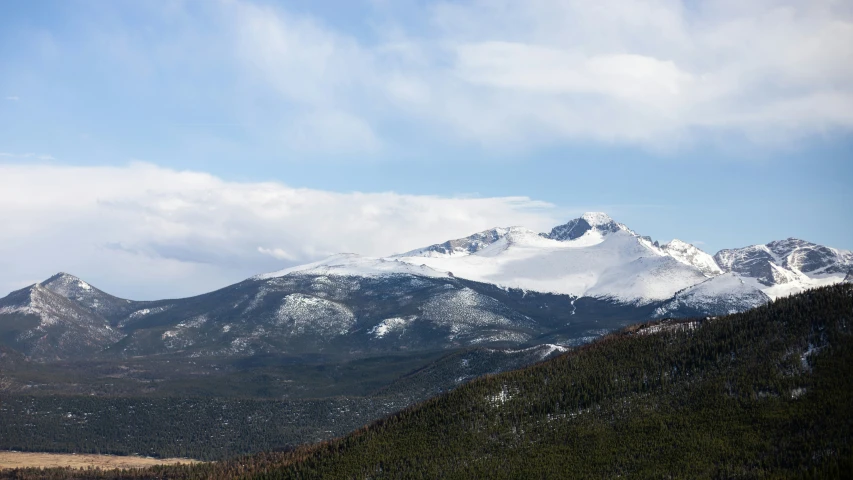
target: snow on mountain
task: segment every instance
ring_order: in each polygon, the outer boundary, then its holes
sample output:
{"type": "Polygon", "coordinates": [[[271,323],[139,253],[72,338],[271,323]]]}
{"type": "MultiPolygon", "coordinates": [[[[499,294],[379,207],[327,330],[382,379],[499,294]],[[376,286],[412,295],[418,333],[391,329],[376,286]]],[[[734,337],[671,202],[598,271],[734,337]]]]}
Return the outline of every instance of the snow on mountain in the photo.
{"type": "Polygon", "coordinates": [[[623,231],[634,233],[624,225],[616,222],[606,214],[602,212],[588,212],[576,219],[571,220],[565,224],[555,227],[547,234],[542,234],[543,237],[559,241],[574,240],[594,232],[598,234],[593,236],[600,238],[608,233],[623,231]]]}
{"type": "Polygon", "coordinates": [[[770,297],[755,286],[753,282],[747,281],[735,273],[725,273],[714,277],[676,294],[674,298],[655,310],[654,316],[659,317],[669,316],[674,312],[689,316],[706,314],[712,312],[717,315],[735,313],[759,306],[769,301],[770,297]]]}
{"type": "Polygon", "coordinates": [[[263,274],[253,277],[254,280],[264,280],[281,277],[293,274],[322,275],[353,276],[361,276],[368,277],[399,274],[406,275],[416,275],[430,277],[448,277],[447,273],[434,270],[424,265],[417,265],[394,258],[379,258],[365,257],[355,254],[348,253],[335,255],[314,263],[292,267],[270,273],[263,274]]]}
{"type": "Polygon", "coordinates": [[[111,327],[105,318],[46,288],[40,284],[36,284],[14,292],[0,300],[0,331],[6,335],[0,335],[11,342],[11,346],[29,355],[44,357],[59,357],[70,352],[79,354],[96,351],[120,339],[123,335],[111,327]]]}
{"type": "Polygon", "coordinates": [[[713,257],[693,245],[674,238],[671,242],[661,245],[662,250],[677,260],[687,265],[691,265],[697,268],[708,277],[712,277],[723,273],[723,271],[717,264],[713,257]]]}
{"type": "Polygon", "coordinates": [[[853,252],[836,249],[793,238],[771,242],[765,245],[754,245],[737,249],[728,249],[718,252],[714,257],[717,263],[724,271],[737,273],[754,284],[773,299],[801,292],[806,289],[837,283],[843,280],[853,265],[853,252]]]}
{"type": "Polygon", "coordinates": [[[396,255],[394,257],[411,257],[418,256],[431,257],[462,256],[471,254],[481,250],[501,239],[513,230],[520,227],[502,228],[498,227],[473,234],[467,237],[447,241],[441,244],[437,244],[396,255]]]}
{"type": "Polygon", "coordinates": [[[421,255],[401,256],[400,260],[413,264],[422,264],[435,270],[450,272],[457,277],[514,288],[579,296],[594,296],[632,303],[647,303],[672,297],[676,292],[705,280],[706,276],[696,267],[678,261],[646,239],[601,213],[589,213],[553,229],[549,234],[540,234],[518,227],[508,228],[505,234],[488,245],[466,255],[425,256],[421,255]]]}
{"type": "Polygon", "coordinates": [[[75,276],[65,273],[59,273],[40,283],[43,287],[76,303],[99,315],[111,320],[126,316],[135,308],[134,302],[113,296],[104,292],[75,276]]]}
{"type": "Polygon", "coordinates": [[[644,303],[671,298],[675,293],[727,272],[737,273],[742,280],[773,298],[799,292],[805,289],[840,282],[853,266],[853,253],[831,248],[792,238],[738,249],[724,250],[713,256],[690,244],[677,239],[662,245],[640,235],[603,213],[589,212],[545,233],[537,234],[522,227],[499,228],[394,256],[408,263],[423,265],[467,279],[527,290],[582,296],[593,296],[631,303],[644,303]]]}

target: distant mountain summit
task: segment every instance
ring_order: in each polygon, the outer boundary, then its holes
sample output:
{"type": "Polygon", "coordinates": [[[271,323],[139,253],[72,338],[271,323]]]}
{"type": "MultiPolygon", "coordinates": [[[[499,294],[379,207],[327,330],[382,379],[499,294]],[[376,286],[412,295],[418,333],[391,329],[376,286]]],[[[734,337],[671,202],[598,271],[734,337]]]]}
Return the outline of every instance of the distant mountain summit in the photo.
{"type": "Polygon", "coordinates": [[[120,317],[127,314],[133,310],[133,302],[110,295],[94,287],[77,277],[61,272],[43,281],[41,285],[52,292],[75,302],[91,311],[108,319],[120,317]]]}
{"type": "Polygon", "coordinates": [[[22,353],[39,358],[62,358],[72,355],[85,355],[95,353],[119,340],[123,335],[112,327],[105,318],[75,302],[54,292],[40,283],[11,293],[0,301],[0,336],[22,353]]]}
{"type": "Polygon", "coordinates": [[[713,258],[725,272],[733,272],[749,279],[771,297],[776,297],[798,293],[806,289],[840,282],[853,267],[853,252],[836,249],[793,238],[760,245],[754,245],[742,248],[721,250],[713,258]]]}
{"type": "Polygon", "coordinates": [[[561,241],[574,240],[579,238],[591,232],[596,232],[601,235],[622,231],[631,232],[625,225],[616,222],[606,214],[602,212],[588,212],[576,219],[571,220],[565,224],[554,227],[550,232],[541,234],[545,238],[561,241]]]}

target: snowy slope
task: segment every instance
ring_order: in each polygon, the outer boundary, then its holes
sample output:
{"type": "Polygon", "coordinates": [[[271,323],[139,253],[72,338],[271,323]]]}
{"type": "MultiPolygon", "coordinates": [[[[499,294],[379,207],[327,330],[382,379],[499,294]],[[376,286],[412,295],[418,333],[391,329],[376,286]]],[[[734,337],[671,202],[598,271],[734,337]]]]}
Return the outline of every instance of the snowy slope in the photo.
{"type": "Polygon", "coordinates": [[[769,296],[764,293],[751,282],[733,273],[726,273],[714,277],[676,294],[674,298],[655,310],[655,316],[660,317],[670,316],[674,311],[686,316],[701,315],[710,313],[721,315],[739,312],[762,305],[770,300],[769,296]]]}
{"type": "Polygon", "coordinates": [[[489,246],[499,240],[518,227],[502,228],[498,227],[473,234],[467,237],[447,241],[443,243],[433,245],[397,255],[395,257],[412,257],[416,256],[433,257],[460,256],[469,255],[489,246]]]}
{"type": "Polygon", "coordinates": [[[434,250],[424,249],[400,256],[400,260],[416,265],[425,265],[436,270],[450,272],[457,277],[514,288],[579,296],[591,296],[615,299],[622,302],[644,303],[671,298],[678,291],[704,281],[707,277],[695,266],[683,263],[668,255],[649,240],[640,236],[601,213],[588,213],[564,225],[556,227],[548,234],[541,234],[519,227],[504,229],[506,233],[488,245],[466,255],[434,255],[434,250]]]}
{"type": "Polygon", "coordinates": [[[717,264],[713,257],[693,245],[674,238],[673,240],[668,243],[661,245],[662,250],[677,260],[685,264],[695,266],[707,276],[712,277],[723,273],[723,271],[717,264]]]}
{"type": "Polygon", "coordinates": [[[722,250],[715,255],[716,262],[724,271],[737,273],[773,299],[801,292],[807,289],[841,282],[853,266],[853,252],[836,249],[793,238],[789,239],[771,242],[765,245],[754,245],[742,248],[722,250]]]}
{"type": "Polygon", "coordinates": [[[380,258],[365,257],[355,254],[348,253],[335,255],[320,261],[304,265],[292,267],[270,273],[262,274],[252,278],[256,280],[264,280],[281,277],[293,274],[322,275],[355,276],[371,277],[389,275],[416,275],[430,277],[448,277],[447,273],[436,271],[424,265],[416,265],[393,258],[384,259],[380,258]]]}

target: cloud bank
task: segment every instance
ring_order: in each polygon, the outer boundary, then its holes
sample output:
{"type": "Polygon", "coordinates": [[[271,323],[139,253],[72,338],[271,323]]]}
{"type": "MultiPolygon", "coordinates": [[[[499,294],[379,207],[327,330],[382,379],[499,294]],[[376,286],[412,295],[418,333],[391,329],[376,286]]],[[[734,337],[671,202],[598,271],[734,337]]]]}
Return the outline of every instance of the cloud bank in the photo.
{"type": "Polygon", "coordinates": [[[544,230],[556,223],[553,206],[522,197],[488,198],[462,198],[374,193],[342,193],[294,188],[277,183],[252,183],[230,182],[205,173],[172,170],[148,164],[136,163],[123,167],[70,167],[47,165],[0,165],[0,253],[0,294],[46,278],[59,270],[75,274],[110,292],[142,299],[191,295],[212,290],[257,274],[343,252],[380,256],[392,254],[501,225],[523,225],[544,230]]]}
{"type": "Polygon", "coordinates": [[[785,1],[747,1],[608,0],[597,2],[577,0],[474,0],[461,2],[405,3],[409,8],[393,10],[387,2],[376,2],[375,40],[369,41],[323,24],[323,19],[243,2],[226,2],[230,46],[252,80],[275,91],[279,98],[295,107],[287,125],[307,145],[333,149],[376,150],[385,142],[386,122],[401,118],[422,123],[445,137],[501,149],[510,146],[520,149],[577,141],[613,142],[669,149],[728,134],[763,144],[853,130],[853,8],[849,3],[831,0],[785,1]],[[331,146],[323,138],[337,139],[331,146]]]}

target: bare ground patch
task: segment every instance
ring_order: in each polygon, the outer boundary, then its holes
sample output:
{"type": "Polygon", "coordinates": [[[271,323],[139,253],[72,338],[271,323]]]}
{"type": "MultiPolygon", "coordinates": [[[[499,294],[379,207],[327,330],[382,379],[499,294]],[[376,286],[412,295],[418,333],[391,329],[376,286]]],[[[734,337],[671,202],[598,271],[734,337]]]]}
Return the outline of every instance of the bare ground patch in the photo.
{"type": "Polygon", "coordinates": [[[105,469],[128,468],[140,468],[165,464],[179,464],[200,463],[196,460],[179,458],[158,459],[147,457],[85,454],[63,454],[24,452],[0,451],[0,469],[23,468],[34,467],[38,468],[61,467],[81,468],[94,467],[105,469]]]}

